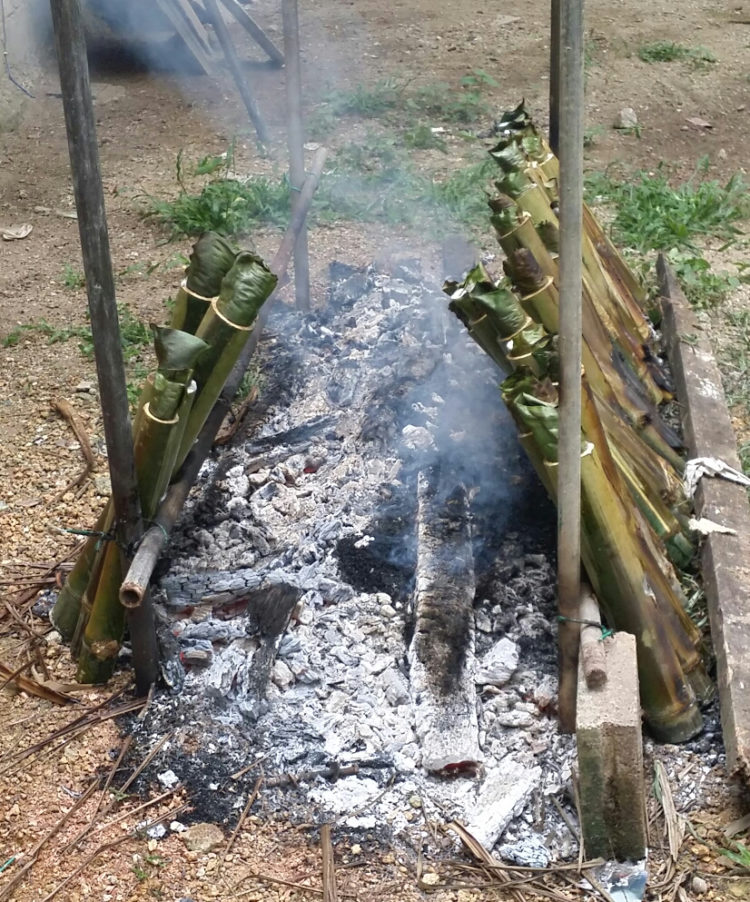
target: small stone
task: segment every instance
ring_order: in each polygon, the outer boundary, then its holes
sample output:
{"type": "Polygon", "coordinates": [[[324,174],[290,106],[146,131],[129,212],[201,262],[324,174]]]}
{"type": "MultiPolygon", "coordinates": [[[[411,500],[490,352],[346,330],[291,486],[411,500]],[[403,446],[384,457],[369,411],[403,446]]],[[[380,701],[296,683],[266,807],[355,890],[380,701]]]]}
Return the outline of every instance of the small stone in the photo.
{"type": "Polygon", "coordinates": [[[153,852],[157,850],[158,846],[158,841],[155,839],[149,839],[147,845],[148,851],[153,852]]]}
{"type": "Polygon", "coordinates": [[[432,887],[437,886],[440,882],[440,878],[438,874],[434,872],[427,872],[422,875],[421,879],[421,883],[432,887]]]}
{"type": "Polygon", "coordinates": [[[351,846],[351,854],[357,856],[361,854],[362,848],[360,844],[356,843],[351,846]]]}
{"type": "Polygon", "coordinates": [[[76,385],[75,390],[76,393],[89,393],[93,391],[93,386],[91,382],[85,381],[81,381],[76,385]]]}
{"type": "Polygon", "coordinates": [[[422,809],[422,798],[418,795],[414,794],[409,797],[409,803],[412,808],[417,809],[422,809]]]}
{"type": "Polygon", "coordinates": [[[110,476],[102,474],[103,475],[96,476],[93,481],[95,491],[99,496],[108,497],[111,493],[110,476]]]}
{"type": "Polygon", "coordinates": [[[200,852],[205,853],[213,850],[220,846],[224,840],[223,834],[219,827],[214,824],[206,823],[199,823],[189,828],[181,837],[189,852],[200,852]]]}
{"type": "Polygon", "coordinates": [[[281,660],[277,660],[274,665],[272,675],[272,682],[282,691],[286,691],[294,682],[295,678],[293,673],[289,666],[281,660]]]}
{"type": "Polygon", "coordinates": [[[177,820],[170,822],[169,827],[172,832],[180,833],[184,833],[188,830],[187,826],[177,820]]]}
{"type": "Polygon", "coordinates": [[[381,612],[385,617],[389,618],[393,618],[397,613],[395,609],[392,605],[388,604],[381,605],[381,612]]]}
{"type": "Polygon", "coordinates": [[[179,779],[175,773],[170,769],[156,776],[163,787],[169,789],[175,786],[179,781],[179,779]]]}
{"type": "Polygon", "coordinates": [[[637,116],[633,108],[626,107],[621,109],[618,113],[614,121],[613,126],[616,129],[624,129],[635,128],[638,124],[637,116]]]}
{"type": "Polygon", "coordinates": [[[723,148],[722,148],[718,151],[717,155],[718,159],[724,161],[726,160],[728,156],[727,151],[723,148]]]}
{"type": "Polygon", "coordinates": [[[708,884],[706,880],[696,874],[692,879],[691,886],[692,891],[697,895],[705,894],[708,890],[708,884]]]}

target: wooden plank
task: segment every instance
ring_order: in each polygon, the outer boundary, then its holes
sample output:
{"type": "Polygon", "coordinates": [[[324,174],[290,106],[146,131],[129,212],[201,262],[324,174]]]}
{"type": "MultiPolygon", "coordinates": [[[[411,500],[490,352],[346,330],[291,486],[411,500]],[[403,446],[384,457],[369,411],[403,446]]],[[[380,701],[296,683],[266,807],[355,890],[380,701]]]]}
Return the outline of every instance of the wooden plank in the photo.
{"type": "MultiPolygon", "coordinates": [[[[734,529],[736,535],[712,534],[705,539],[702,552],[702,570],[716,660],[722,729],[729,771],[750,780],[750,508],[744,486],[718,478],[703,477],[695,498],[696,514],[734,529]]],[[[682,411],[685,436],[691,457],[716,457],[737,469],[741,468],[733,428],[722,385],[721,375],[710,346],[665,258],[661,255],[657,264],[663,311],[662,328],[668,344],[670,362],[682,411]]]]}
{"type": "Polygon", "coordinates": [[[214,52],[203,22],[198,15],[189,0],[171,0],[171,2],[177,9],[179,14],[184,18],[188,25],[204,48],[209,55],[214,52]]]}
{"type": "Polygon", "coordinates": [[[276,46],[258,24],[236,0],[221,0],[228,11],[232,13],[269,57],[278,67],[284,65],[284,55],[276,46]]]}
{"type": "Polygon", "coordinates": [[[216,67],[205,30],[192,9],[187,13],[185,3],[180,0],[156,0],[156,4],[162,13],[170,22],[204,73],[210,75],[214,74],[216,67]],[[198,27],[203,34],[203,39],[199,36],[198,27]]]}

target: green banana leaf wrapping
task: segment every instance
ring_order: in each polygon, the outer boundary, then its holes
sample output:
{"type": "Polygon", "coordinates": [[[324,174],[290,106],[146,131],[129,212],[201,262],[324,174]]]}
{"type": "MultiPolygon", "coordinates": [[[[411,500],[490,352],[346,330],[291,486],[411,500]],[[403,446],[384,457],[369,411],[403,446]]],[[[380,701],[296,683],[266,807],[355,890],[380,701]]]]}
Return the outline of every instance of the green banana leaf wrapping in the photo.
{"type": "Polygon", "coordinates": [[[168,380],[185,384],[190,380],[192,372],[200,356],[208,347],[207,343],[193,334],[180,330],[168,327],[163,327],[152,324],[151,327],[154,338],[154,344],[158,367],[158,371],[168,380]]]}
{"type": "Polygon", "coordinates": [[[231,268],[238,253],[237,248],[221,235],[210,231],[203,234],[193,247],[185,280],[178,293],[171,321],[173,327],[189,333],[194,333],[206,312],[211,298],[218,295],[223,278],[231,268]]]}
{"type": "Polygon", "coordinates": [[[186,272],[187,286],[189,290],[206,298],[211,298],[218,294],[223,279],[232,266],[238,253],[238,249],[224,237],[215,232],[210,231],[203,234],[196,243],[190,256],[190,262],[186,272]]]}
{"type": "Polygon", "coordinates": [[[263,304],[272,293],[277,283],[277,276],[270,271],[261,258],[250,252],[243,252],[238,255],[232,268],[223,281],[218,299],[206,314],[196,333],[210,346],[197,362],[193,375],[198,387],[198,393],[187,423],[177,460],[177,468],[181,465],[203,426],[250,334],[250,328],[263,304]]]}

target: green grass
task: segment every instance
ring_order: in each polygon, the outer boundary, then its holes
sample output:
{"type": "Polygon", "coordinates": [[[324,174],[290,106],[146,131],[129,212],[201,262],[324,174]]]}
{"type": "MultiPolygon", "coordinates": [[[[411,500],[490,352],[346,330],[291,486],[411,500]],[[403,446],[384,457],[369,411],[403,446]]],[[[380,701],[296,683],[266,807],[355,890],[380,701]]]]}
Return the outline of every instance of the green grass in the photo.
{"type": "Polygon", "coordinates": [[[227,178],[213,179],[203,186],[197,194],[182,189],[176,199],[169,202],[153,198],[147,215],[153,216],[170,230],[172,237],[183,235],[191,237],[200,235],[204,231],[213,230],[227,236],[244,235],[258,225],[268,223],[285,227],[289,217],[290,187],[286,177],[272,179],[261,175],[243,181],[227,178]]]}
{"type": "Polygon", "coordinates": [[[739,173],[724,184],[714,180],[701,180],[696,177],[673,187],[664,168],[660,167],[655,173],[641,172],[626,181],[618,181],[605,174],[592,174],[587,181],[587,194],[594,203],[604,202],[615,210],[612,228],[616,242],[641,255],[659,251],[665,252],[674,266],[688,297],[695,306],[706,307],[721,301],[738,282],[737,277],[713,272],[701,252],[700,244],[703,239],[715,237],[731,243],[741,232],[738,224],[750,215],[750,204],[745,183],[739,173]]]}
{"type": "Polygon", "coordinates": [[[717,62],[717,58],[711,51],[704,47],[690,47],[673,42],[660,40],[642,45],[637,49],[638,56],[642,61],[650,64],[659,63],[668,63],[677,61],[690,63],[697,68],[705,68],[717,62]]]}
{"type": "Polygon", "coordinates": [[[82,271],[76,268],[71,263],[66,263],[63,268],[61,280],[65,288],[72,290],[76,290],[85,286],[85,277],[82,271]]]}
{"type": "Polygon", "coordinates": [[[17,346],[26,335],[35,334],[45,336],[48,340],[48,345],[67,341],[74,337],[90,341],[91,337],[90,329],[84,326],[76,327],[60,327],[54,326],[42,319],[34,322],[16,325],[6,336],[0,339],[0,345],[4,348],[11,348],[17,346]]]}
{"type": "Polygon", "coordinates": [[[467,126],[490,114],[483,93],[487,87],[497,87],[497,82],[483,70],[476,69],[462,79],[458,88],[445,83],[434,83],[413,87],[407,82],[390,79],[382,80],[371,86],[357,85],[349,90],[335,90],[327,93],[308,119],[309,134],[318,139],[328,139],[342,116],[382,120],[400,132],[439,125],[456,125],[467,126]]]}

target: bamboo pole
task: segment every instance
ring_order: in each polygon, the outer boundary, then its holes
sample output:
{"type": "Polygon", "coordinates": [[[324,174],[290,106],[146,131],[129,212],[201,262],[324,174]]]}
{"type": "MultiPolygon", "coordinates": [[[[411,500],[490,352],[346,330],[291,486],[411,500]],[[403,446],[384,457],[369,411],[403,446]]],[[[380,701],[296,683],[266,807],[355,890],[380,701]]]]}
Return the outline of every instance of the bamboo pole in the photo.
{"type": "Polygon", "coordinates": [[[581,539],[581,378],[582,332],[581,295],[582,291],[583,115],[583,0],[561,0],[560,85],[560,326],[559,343],[560,365],[560,405],[558,491],[558,603],[561,619],[559,633],[560,676],[559,705],[561,729],[567,733],[575,731],[575,718],[579,632],[575,623],[580,595],[581,539]]]}
{"type": "MultiPolygon", "coordinates": [[[[229,377],[221,395],[207,418],[202,430],[160,507],[154,521],[156,525],[147,531],[136,553],[120,590],[120,598],[126,606],[138,604],[138,600],[146,595],[150,578],[159,556],[181,512],[190,490],[222,424],[257,345],[271,305],[276,296],[276,292],[264,304],[257,319],[253,332],[229,377]]],[[[305,220],[327,156],[327,150],[322,148],[317,151],[300,193],[301,201],[291,220],[277,252],[270,265],[270,269],[281,277],[287,268],[300,229],[305,220]]]]}
{"type": "Polygon", "coordinates": [[[260,143],[266,146],[269,144],[269,136],[265,124],[241,67],[229,31],[215,0],[204,0],[206,10],[240,94],[260,143]]]}
{"type": "MultiPolygon", "coordinates": [[[[304,134],[302,114],[302,90],[300,56],[300,44],[297,0],[281,0],[284,37],[284,49],[286,60],[286,87],[291,196],[292,214],[299,204],[300,198],[299,194],[304,178],[304,134]]],[[[303,224],[296,242],[294,252],[294,271],[296,306],[299,310],[310,310],[310,284],[307,227],[303,224]]]]}
{"type": "Polygon", "coordinates": [[[284,63],[284,57],[281,52],[274,44],[265,32],[236,0],[222,0],[223,4],[229,12],[233,14],[239,23],[243,25],[248,32],[258,44],[268,55],[274,66],[282,66],[284,63]]]}
{"type": "MultiPolygon", "coordinates": [[[[140,539],[143,531],[133,450],[133,443],[103,192],[80,0],[50,0],[56,42],[59,70],[90,315],[96,365],[102,403],[102,413],[116,519],[116,532],[123,559],[123,571],[127,569],[129,551],[140,539]]],[[[158,655],[152,609],[147,600],[129,616],[137,691],[144,695],[157,678],[158,655]]]]}

